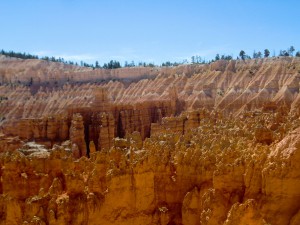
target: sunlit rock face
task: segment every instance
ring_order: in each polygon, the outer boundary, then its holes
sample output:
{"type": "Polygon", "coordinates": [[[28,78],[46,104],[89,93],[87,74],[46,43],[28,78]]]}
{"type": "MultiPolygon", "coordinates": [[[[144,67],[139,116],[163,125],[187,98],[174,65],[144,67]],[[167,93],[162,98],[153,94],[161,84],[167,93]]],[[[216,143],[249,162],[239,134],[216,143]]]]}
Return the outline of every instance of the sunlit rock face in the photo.
{"type": "Polygon", "coordinates": [[[36,60],[19,60],[0,56],[0,118],[0,225],[17,224],[160,224],[231,225],[248,224],[297,225],[300,220],[300,139],[299,98],[300,60],[296,58],[263,59],[240,61],[218,61],[208,65],[187,65],[165,68],[126,68],[115,70],[90,69],[36,60]]]}

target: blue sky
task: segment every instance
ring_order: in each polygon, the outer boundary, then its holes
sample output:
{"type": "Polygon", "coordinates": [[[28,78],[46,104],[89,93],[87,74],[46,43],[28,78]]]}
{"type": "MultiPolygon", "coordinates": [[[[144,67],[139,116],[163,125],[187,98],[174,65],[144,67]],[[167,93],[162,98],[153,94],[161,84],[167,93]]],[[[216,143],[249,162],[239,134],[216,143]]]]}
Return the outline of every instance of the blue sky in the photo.
{"type": "Polygon", "coordinates": [[[101,64],[111,59],[117,60],[121,62],[134,60],[136,62],[142,61],[160,63],[166,61],[181,61],[185,59],[190,60],[191,55],[199,55],[207,60],[213,58],[217,53],[237,56],[241,49],[252,56],[253,50],[262,51],[267,48],[273,53],[274,49],[277,54],[280,49],[286,49],[292,45],[300,51],[300,21],[299,17],[300,1],[296,0],[186,0],[174,0],[170,1],[162,0],[141,1],[133,0],[111,0],[107,1],[97,0],[2,0],[0,4],[0,49],[11,50],[51,56],[62,57],[68,60],[78,61],[82,60],[93,64],[97,59],[101,64]]]}

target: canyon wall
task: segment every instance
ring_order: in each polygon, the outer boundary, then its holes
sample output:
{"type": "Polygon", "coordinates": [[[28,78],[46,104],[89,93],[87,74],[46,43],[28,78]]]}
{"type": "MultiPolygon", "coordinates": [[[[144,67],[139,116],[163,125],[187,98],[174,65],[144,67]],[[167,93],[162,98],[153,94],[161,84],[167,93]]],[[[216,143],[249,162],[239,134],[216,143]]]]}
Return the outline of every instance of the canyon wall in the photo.
{"type": "Polygon", "coordinates": [[[149,68],[124,68],[116,70],[90,69],[38,60],[19,60],[2,57],[0,61],[0,74],[3,78],[0,88],[1,103],[0,108],[0,122],[3,132],[12,136],[18,136],[24,139],[41,141],[51,146],[56,143],[70,139],[69,132],[73,114],[78,113],[83,115],[85,140],[88,149],[89,141],[93,141],[97,150],[103,148],[100,146],[111,147],[111,137],[124,137],[134,131],[140,131],[143,140],[151,134],[151,123],[159,123],[163,117],[177,116],[185,111],[191,111],[203,108],[227,116],[232,115],[237,116],[244,112],[258,110],[270,110],[273,106],[280,105],[286,108],[289,112],[298,114],[300,101],[299,93],[300,69],[300,59],[291,57],[260,59],[242,61],[218,61],[210,64],[200,65],[184,65],[177,67],[149,68]],[[27,85],[26,80],[30,74],[35,78],[39,77],[40,81],[27,85]],[[43,86],[42,83],[47,83],[51,78],[57,85],[51,85],[43,86]],[[111,118],[99,121],[98,117],[107,117],[111,118]],[[113,77],[118,77],[117,81],[113,81],[113,77]],[[98,143],[100,139],[104,144],[98,143]],[[12,79],[22,80],[20,82],[12,79]],[[99,126],[103,126],[100,131],[99,126]]]}
{"type": "Polygon", "coordinates": [[[200,65],[184,65],[177,67],[153,68],[123,68],[115,70],[89,69],[56,63],[51,63],[38,60],[9,60],[0,60],[0,74],[3,78],[0,87],[0,92],[2,99],[0,111],[7,119],[22,118],[38,118],[52,114],[61,114],[73,104],[77,107],[88,106],[97,99],[95,89],[104,89],[107,93],[106,98],[111,104],[120,105],[130,105],[150,101],[167,100],[178,101],[178,113],[184,110],[197,109],[203,107],[210,109],[218,109],[226,113],[231,112],[236,114],[242,111],[260,109],[265,105],[270,103],[283,104],[296,111],[299,104],[299,82],[300,77],[299,58],[285,57],[287,58],[273,58],[242,61],[218,61],[210,64],[200,65]],[[27,78],[30,74],[35,77],[39,73],[42,84],[52,77],[60,85],[56,87],[51,85],[46,86],[33,82],[31,86],[24,81],[20,82],[11,79],[27,78]],[[101,77],[100,73],[119,73],[121,78],[114,82],[113,75],[110,75],[100,82],[94,81],[101,77]],[[88,71],[77,79],[82,83],[71,77],[66,79],[66,73],[82,73],[82,69],[88,71]],[[26,72],[29,68],[34,71],[32,73],[26,72]],[[37,90],[32,94],[32,86],[37,90]],[[36,68],[35,64],[40,64],[36,68]]]}
{"type": "Polygon", "coordinates": [[[116,70],[91,69],[37,60],[21,60],[0,56],[0,199],[0,225],[23,224],[187,224],[227,225],[248,224],[297,225],[300,220],[300,176],[299,172],[300,148],[299,142],[300,134],[299,103],[300,59],[291,57],[233,61],[219,61],[209,64],[159,68],[124,68],[116,70]]]}
{"type": "MultiPolygon", "coordinates": [[[[31,142],[19,147],[19,151],[3,152],[0,157],[1,175],[0,224],[227,224],[272,224],[276,225],[299,224],[299,190],[300,186],[299,171],[300,147],[299,149],[300,122],[299,118],[286,117],[276,111],[276,116],[272,113],[256,113],[244,115],[244,121],[236,118],[220,119],[203,116],[196,128],[188,129],[183,136],[180,129],[164,131],[154,134],[143,142],[138,137],[138,132],[124,139],[115,138],[113,146],[107,151],[97,151],[90,154],[90,158],[82,157],[78,160],[74,160],[74,147],[69,140],[46,151],[43,146],[31,142]],[[272,143],[268,145],[258,138],[257,131],[263,134],[272,133],[272,143]],[[278,119],[282,120],[275,129],[278,119]]],[[[75,115],[76,121],[82,123],[82,117],[75,115]]],[[[72,129],[77,125],[72,124],[72,129]]]]}

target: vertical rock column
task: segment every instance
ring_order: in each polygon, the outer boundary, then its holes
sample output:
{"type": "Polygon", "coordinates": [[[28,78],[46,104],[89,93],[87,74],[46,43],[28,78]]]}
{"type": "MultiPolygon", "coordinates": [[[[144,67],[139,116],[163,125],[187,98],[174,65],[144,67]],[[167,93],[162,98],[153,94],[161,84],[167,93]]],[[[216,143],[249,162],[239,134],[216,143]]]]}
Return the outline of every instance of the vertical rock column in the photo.
{"type": "Polygon", "coordinates": [[[68,120],[66,116],[65,117],[61,117],[60,119],[59,130],[59,138],[62,142],[63,141],[68,139],[69,129],[68,124],[68,120]]]}
{"type": "Polygon", "coordinates": [[[59,124],[55,117],[49,116],[47,120],[47,129],[46,131],[47,139],[53,141],[57,139],[58,130],[59,128],[59,124]]]}
{"type": "Polygon", "coordinates": [[[112,140],[115,136],[115,121],[113,115],[110,113],[102,113],[98,115],[99,117],[98,119],[100,123],[99,128],[98,150],[105,149],[109,149],[113,144],[112,140]]]}
{"type": "Polygon", "coordinates": [[[77,145],[73,147],[73,155],[78,158],[82,156],[86,156],[86,146],[84,132],[84,125],[82,116],[79,114],[74,114],[72,118],[70,130],[70,140],[73,144],[77,145]],[[78,153],[76,153],[76,152],[78,148],[78,153]]]}

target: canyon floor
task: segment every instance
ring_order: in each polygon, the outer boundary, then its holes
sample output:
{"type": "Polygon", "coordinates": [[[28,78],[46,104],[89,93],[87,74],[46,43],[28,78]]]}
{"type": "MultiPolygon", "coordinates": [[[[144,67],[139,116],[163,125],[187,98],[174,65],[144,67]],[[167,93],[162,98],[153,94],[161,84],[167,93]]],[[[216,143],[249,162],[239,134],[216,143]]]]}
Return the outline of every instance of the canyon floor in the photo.
{"type": "Polygon", "coordinates": [[[175,67],[140,67],[109,70],[87,68],[39,60],[24,60],[0,56],[0,225],[42,224],[47,225],[150,224],[219,225],[300,225],[300,57],[286,57],[245,60],[217,61],[210,64],[183,65],[175,67]]]}

